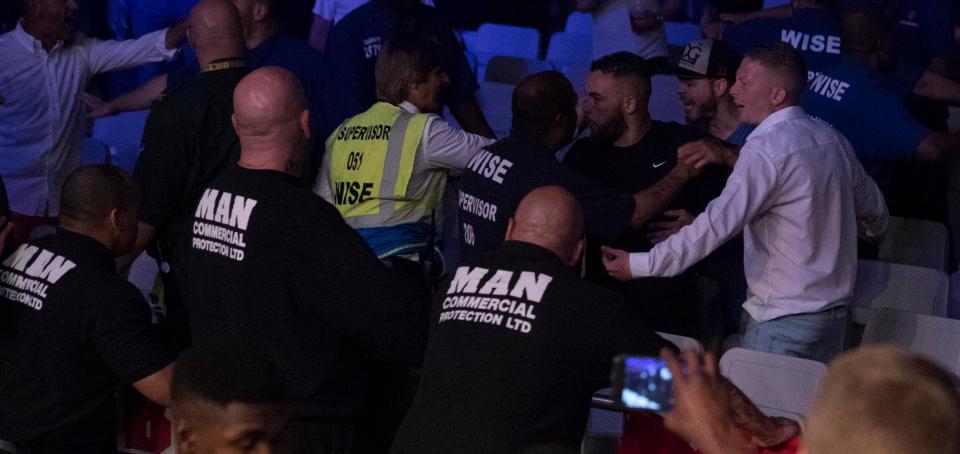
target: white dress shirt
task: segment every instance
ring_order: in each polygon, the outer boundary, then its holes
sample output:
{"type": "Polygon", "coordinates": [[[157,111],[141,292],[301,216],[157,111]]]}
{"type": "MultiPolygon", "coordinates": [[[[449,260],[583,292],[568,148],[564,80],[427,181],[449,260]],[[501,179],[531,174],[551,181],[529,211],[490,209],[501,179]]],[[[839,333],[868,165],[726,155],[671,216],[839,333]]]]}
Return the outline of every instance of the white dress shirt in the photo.
{"type": "Polygon", "coordinates": [[[73,44],[65,46],[60,41],[48,52],[18,24],[15,29],[0,36],[0,95],[4,99],[0,106],[0,171],[8,192],[11,210],[19,214],[37,216],[58,214],[60,189],[65,177],[81,163],[80,145],[84,130],[83,102],[77,97],[92,77],[99,73],[161,60],[175,55],[176,50],[165,49],[166,31],[162,30],[145,35],[139,39],[119,42],[78,37],[73,44]]]}
{"type": "Polygon", "coordinates": [[[858,221],[867,237],[878,237],[886,231],[888,214],[883,197],[873,180],[866,174],[845,137],[824,122],[812,119],[799,107],[794,106],[772,113],[749,135],[723,191],[692,223],[653,248],[649,253],[630,254],[631,273],[635,277],[677,275],[693,265],[743,229],[745,242],[744,265],[749,292],[743,307],[756,321],[766,321],[786,315],[817,312],[849,301],[856,277],[858,221]]]}
{"type": "MultiPolygon", "coordinates": [[[[595,59],[620,51],[628,51],[637,54],[646,59],[669,56],[665,28],[662,24],[642,34],[635,33],[631,27],[630,18],[631,0],[601,0],[593,13],[593,46],[595,59]]],[[[646,3],[659,3],[661,0],[654,0],[646,3]]]]}

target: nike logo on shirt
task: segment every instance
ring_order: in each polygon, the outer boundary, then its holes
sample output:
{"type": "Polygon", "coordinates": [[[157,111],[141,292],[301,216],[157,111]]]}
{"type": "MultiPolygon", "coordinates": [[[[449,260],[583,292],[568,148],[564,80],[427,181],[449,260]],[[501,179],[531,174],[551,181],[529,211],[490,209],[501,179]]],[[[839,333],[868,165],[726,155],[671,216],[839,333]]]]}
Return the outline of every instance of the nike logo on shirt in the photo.
{"type": "Polygon", "coordinates": [[[653,168],[658,168],[666,163],[666,161],[661,162],[656,164],[653,164],[653,168]]]}

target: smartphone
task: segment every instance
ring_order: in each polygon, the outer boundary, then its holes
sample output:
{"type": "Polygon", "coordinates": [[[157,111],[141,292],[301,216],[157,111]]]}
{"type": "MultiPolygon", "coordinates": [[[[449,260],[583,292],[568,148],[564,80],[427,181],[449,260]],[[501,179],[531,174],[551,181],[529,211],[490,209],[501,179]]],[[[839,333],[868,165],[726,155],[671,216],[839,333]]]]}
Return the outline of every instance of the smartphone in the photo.
{"type": "Polygon", "coordinates": [[[614,358],[612,369],[612,385],[614,392],[614,399],[618,405],[628,409],[648,410],[661,412],[671,410],[674,405],[672,385],[672,374],[665,361],[652,357],[623,354],[614,358]]]}

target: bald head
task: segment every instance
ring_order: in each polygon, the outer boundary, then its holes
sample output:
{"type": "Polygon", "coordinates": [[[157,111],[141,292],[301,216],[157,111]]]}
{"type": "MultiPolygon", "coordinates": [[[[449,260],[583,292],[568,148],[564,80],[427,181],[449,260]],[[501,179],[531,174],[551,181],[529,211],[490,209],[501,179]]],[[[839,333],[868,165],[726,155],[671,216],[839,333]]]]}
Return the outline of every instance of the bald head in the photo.
{"type": "Polygon", "coordinates": [[[131,249],[137,234],[137,222],[139,207],[139,190],[129,174],[115,166],[100,164],[80,167],[71,173],[66,179],[62,188],[60,200],[60,228],[84,234],[98,240],[118,255],[125,253],[131,249]]]}
{"type": "Polygon", "coordinates": [[[203,66],[215,60],[236,57],[243,57],[245,53],[243,31],[239,12],[233,3],[228,0],[200,0],[191,11],[189,19],[189,38],[198,55],[198,59],[203,66]]]}
{"type": "MultiPolygon", "coordinates": [[[[525,136],[538,144],[550,135],[552,128],[575,127],[577,95],[571,83],[561,73],[554,71],[547,71],[530,75],[521,80],[516,87],[512,99],[512,136],[525,136]],[[571,125],[557,124],[558,116],[563,116],[562,120],[572,120],[571,125]]],[[[569,129],[568,134],[572,134],[573,130],[569,129]]]]}
{"type": "Polygon", "coordinates": [[[577,200],[566,190],[558,186],[543,186],[528,193],[521,201],[510,223],[507,233],[507,240],[526,242],[540,246],[553,252],[564,261],[571,265],[577,261],[581,245],[580,238],[583,227],[582,210],[577,200]]]}
{"type": "Polygon", "coordinates": [[[254,163],[277,170],[286,170],[291,159],[296,160],[303,157],[297,155],[298,147],[309,134],[309,130],[304,91],[298,79],[287,70],[277,67],[264,67],[254,71],[241,80],[235,89],[233,101],[234,105],[233,123],[241,144],[241,162],[254,163]]]}

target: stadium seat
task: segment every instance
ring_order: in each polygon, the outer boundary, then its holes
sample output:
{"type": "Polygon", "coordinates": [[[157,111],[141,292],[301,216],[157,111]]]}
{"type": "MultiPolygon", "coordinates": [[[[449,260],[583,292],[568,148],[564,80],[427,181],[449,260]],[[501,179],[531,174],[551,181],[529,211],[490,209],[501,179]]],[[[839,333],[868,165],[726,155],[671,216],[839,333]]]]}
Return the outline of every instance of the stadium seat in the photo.
{"type": "Polygon", "coordinates": [[[554,65],[549,62],[541,60],[530,60],[521,58],[504,56],[495,56],[487,63],[483,80],[487,82],[492,82],[510,84],[515,84],[528,74],[555,69],[554,65]]]}
{"type": "Polygon", "coordinates": [[[557,32],[550,39],[546,58],[548,61],[560,63],[576,63],[589,65],[591,61],[593,52],[592,43],[592,36],[588,34],[576,34],[564,32],[557,32]]]}
{"type": "Polygon", "coordinates": [[[649,108],[652,118],[656,120],[684,123],[684,119],[682,107],[677,96],[677,92],[679,85],[679,81],[675,76],[661,75],[654,75],[652,78],[652,91],[649,108]]]}
{"type": "Polygon", "coordinates": [[[960,320],[950,319],[926,315],[886,309],[881,309],[874,312],[867,323],[862,342],[864,344],[894,344],[913,352],[927,357],[955,375],[960,373],[960,320]]]}
{"type": "Polygon", "coordinates": [[[460,32],[459,33],[460,37],[465,49],[472,52],[476,50],[477,37],[478,33],[475,31],[465,30],[460,32]]]}
{"type": "Polygon", "coordinates": [[[591,14],[582,12],[572,12],[568,17],[566,22],[564,31],[568,33],[581,34],[592,34],[593,30],[593,19],[591,14]]]}
{"type": "Polygon", "coordinates": [[[700,352],[704,351],[702,344],[696,339],[684,336],[660,332],[656,332],[658,335],[671,343],[681,350],[685,350],[693,348],[700,352]]]}
{"type": "Polygon", "coordinates": [[[782,416],[797,420],[802,420],[814,398],[817,389],[826,372],[826,366],[820,362],[799,358],[754,351],[742,348],[733,348],[726,352],[720,360],[720,373],[739,388],[768,416],[782,416]]]}
{"type": "Polygon", "coordinates": [[[854,321],[859,324],[866,324],[872,314],[878,309],[891,309],[941,317],[946,317],[948,290],[948,278],[942,271],[919,267],[866,260],[859,260],[852,307],[854,321]]]}
{"type": "Polygon", "coordinates": [[[497,137],[506,137],[509,133],[512,120],[511,103],[512,105],[512,93],[515,86],[511,84],[498,83],[494,82],[481,82],[479,91],[476,94],[477,101],[487,120],[497,137]]]}
{"type": "Polygon", "coordinates": [[[488,59],[494,56],[510,56],[535,60],[539,58],[540,42],[540,34],[536,29],[499,24],[485,23],[477,29],[476,54],[483,63],[485,55],[488,59]]]}
{"type": "Polygon", "coordinates": [[[585,91],[585,86],[587,77],[590,71],[590,66],[588,62],[587,64],[569,64],[561,67],[561,71],[570,81],[578,95],[582,97],[585,91]]]}
{"type": "Polygon", "coordinates": [[[691,42],[701,38],[702,34],[699,26],[689,22],[672,22],[668,21],[663,24],[665,25],[666,37],[668,45],[685,46],[691,42]]]}
{"type": "Polygon", "coordinates": [[[879,260],[889,262],[930,268],[942,271],[946,271],[949,258],[949,234],[947,228],[943,224],[936,222],[898,217],[890,217],[889,226],[887,233],[879,249],[879,260]]]}
{"type": "Polygon", "coordinates": [[[111,145],[116,144],[139,145],[141,140],[149,110],[141,110],[143,111],[128,112],[98,119],[94,122],[93,137],[111,145]]]}

